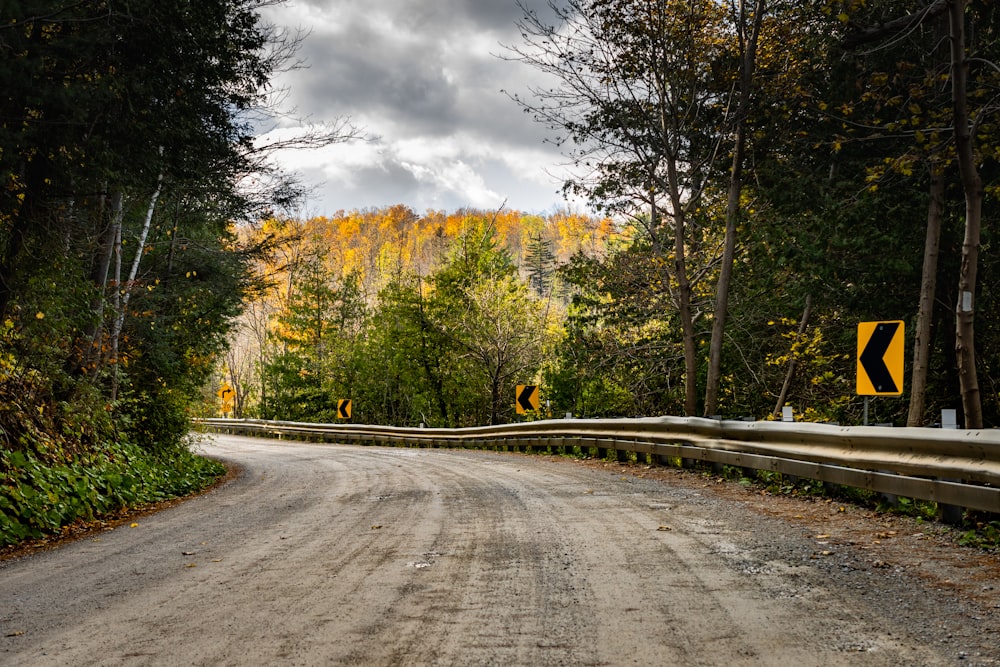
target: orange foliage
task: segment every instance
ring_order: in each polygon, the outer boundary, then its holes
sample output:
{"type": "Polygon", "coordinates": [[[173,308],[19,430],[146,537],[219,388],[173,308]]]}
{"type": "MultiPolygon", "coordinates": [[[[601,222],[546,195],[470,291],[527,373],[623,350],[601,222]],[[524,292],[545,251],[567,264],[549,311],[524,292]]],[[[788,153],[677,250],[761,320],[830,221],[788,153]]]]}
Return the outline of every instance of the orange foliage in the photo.
{"type": "Polygon", "coordinates": [[[304,220],[265,220],[254,232],[260,236],[270,236],[277,240],[271,260],[261,271],[274,278],[277,293],[271,296],[279,303],[287,299],[293,284],[296,263],[307,257],[321,258],[332,280],[339,280],[352,273],[356,274],[366,295],[372,299],[393,278],[404,273],[428,276],[444,261],[452,241],[472,226],[484,222],[492,227],[496,237],[518,263],[530,237],[540,236],[550,243],[557,261],[561,263],[577,252],[598,255],[603,253],[610,238],[619,232],[613,221],[578,213],[560,212],[545,217],[509,210],[495,212],[466,209],[450,212],[429,210],[422,216],[402,204],[386,208],[340,211],[330,216],[319,216],[304,220]]]}

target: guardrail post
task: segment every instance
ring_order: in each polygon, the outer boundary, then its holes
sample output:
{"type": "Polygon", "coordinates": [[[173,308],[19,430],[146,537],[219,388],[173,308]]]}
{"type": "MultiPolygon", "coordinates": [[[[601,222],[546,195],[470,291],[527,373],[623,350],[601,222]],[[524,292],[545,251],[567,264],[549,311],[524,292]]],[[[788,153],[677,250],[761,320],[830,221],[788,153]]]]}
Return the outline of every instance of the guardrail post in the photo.
{"type": "Polygon", "coordinates": [[[624,463],[629,461],[629,450],[618,446],[617,442],[615,447],[616,453],[616,458],[618,462],[624,463]]]}
{"type": "MultiPolygon", "coordinates": [[[[955,525],[961,525],[964,514],[964,508],[954,505],[938,503],[938,517],[944,523],[955,525]]],[[[942,409],[941,429],[957,429],[957,413],[955,409],[942,409]]],[[[959,482],[962,480],[946,478],[940,478],[942,481],[955,482],[959,482]]]]}

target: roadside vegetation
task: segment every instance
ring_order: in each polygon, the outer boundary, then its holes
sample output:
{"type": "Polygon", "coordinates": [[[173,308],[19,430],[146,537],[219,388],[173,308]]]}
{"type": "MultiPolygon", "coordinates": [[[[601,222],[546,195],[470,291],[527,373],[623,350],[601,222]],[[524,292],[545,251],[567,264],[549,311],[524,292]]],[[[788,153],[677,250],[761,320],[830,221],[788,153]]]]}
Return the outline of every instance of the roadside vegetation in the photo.
{"type": "MultiPolygon", "coordinates": [[[[190,408],[211,376],[216,355],[224,349],[229,325],[258,284],[250,265],[261,249],[241,243],[234,230],[292,202],[298,189],[268,162],[268,148],[254,145],[255,123],[266,123],[270,112],[269,76],[293,57],[296,42],[261,21],[257,0],[137,0],[126,5],[96,1],[60,2],[32,0],[4,4],[0,38],[0,259],[0,545],[60,531],[63,526],[198,490],[218,477],[222,466],[193,455],[188,442],[190,408]]],[[[320,143],[343,139],[353,131],[343,122],[302,140],[320,143]]]]}

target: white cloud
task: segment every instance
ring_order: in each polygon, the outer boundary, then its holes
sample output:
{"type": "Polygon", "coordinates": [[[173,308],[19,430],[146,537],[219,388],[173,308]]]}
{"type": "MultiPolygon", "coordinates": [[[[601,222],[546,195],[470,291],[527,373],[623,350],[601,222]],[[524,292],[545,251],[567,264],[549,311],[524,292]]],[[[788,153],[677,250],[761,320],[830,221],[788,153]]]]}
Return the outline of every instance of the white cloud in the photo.
{"type": "MultiPolygon", "coordinates": [[[[507,198],[509,207],[529,211],[550,210],[561,206],[560,183],[551,174],[561,172],[565,161],[556,148],[543,142],[545,131],[501,90],[524,92],[538,74],[520,64],[497,58],[503,43],[519,39],[514,22],[521,16],[513,0],[337,0],[305,0],[267,8],[267,18],[276,24],[310,29],[301,51],[310,67],[283,75],[277,83],[289,88],[289,100],[301,114],[316,121],[347,115],[377,139],[305,151],[281,151],[277,156],[279,163],[298,174],[315,190],[307,207],[321,213],[402,203],[419,210],[433,208],[450,210],[464,206],[494,208],[507,198]]],[[[283,127],[279,132],[294,133],[294,127],[283,127]]]]}

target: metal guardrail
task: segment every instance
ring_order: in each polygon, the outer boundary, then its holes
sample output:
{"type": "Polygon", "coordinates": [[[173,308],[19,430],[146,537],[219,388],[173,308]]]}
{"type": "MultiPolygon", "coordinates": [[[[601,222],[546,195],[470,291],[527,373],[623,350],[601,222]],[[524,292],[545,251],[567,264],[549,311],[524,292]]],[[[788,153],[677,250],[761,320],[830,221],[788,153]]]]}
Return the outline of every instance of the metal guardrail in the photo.
{"type": "Polygon", "coordinates": [[[577,449],[604,458],[616,452],[619,459],[633,452],[659,462],[666,458],[680,458],[774,472],[893,495],[933,501],[946,505],[1000,513],[1000,430],[954,430],[911,428],[851,427],[809,423],[723,421],[699,418],[664,417],[622,420],[550,420],[498,426],[451,429],[413,428],[348,424],[330,425],[280,421],[213,419],[195,420],[210,432],[340,443],[513,450],[546,449],[561,451],[577,449]]]}

